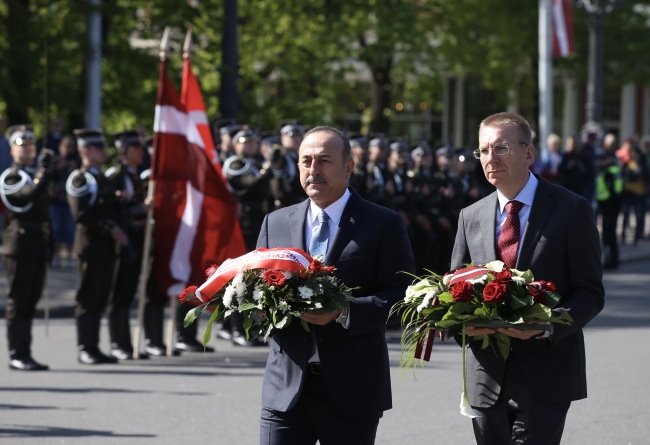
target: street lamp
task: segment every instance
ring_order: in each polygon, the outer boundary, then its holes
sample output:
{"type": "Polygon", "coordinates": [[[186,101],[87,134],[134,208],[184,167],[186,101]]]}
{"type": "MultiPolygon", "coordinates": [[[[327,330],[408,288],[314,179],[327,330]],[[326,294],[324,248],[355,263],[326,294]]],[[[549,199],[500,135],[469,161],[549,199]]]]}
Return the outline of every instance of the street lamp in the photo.
{"type": "Polygon", "coordinates": [[[588,80],[586,109],[587,121],[583,127],[583,132],[590,132],[594,131],[601,135],[603,134],[603,128],[602,124],[603,116],[604,86],[604,17],[612,11],[616,5],[626,0],[574,0],[578,7],[582,7],[588,13],[589,41],[588,80]]]}

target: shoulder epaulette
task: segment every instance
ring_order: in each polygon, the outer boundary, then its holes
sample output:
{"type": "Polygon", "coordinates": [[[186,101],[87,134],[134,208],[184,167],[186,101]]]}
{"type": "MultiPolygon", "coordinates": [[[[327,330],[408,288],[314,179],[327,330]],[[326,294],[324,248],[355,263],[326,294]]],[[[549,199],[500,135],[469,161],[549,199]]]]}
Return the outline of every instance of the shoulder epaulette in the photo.
{"type": "Polygon", "coordinates": [[[6,177],[12,172],[12,168],[7,168],[0,176],[0,198],[7,208],[12,211],[18,213],[24,213],[30,210],[33,206],[32,202],[27,203],[25,206],[21,207],[13,205],[8,201],[7,196],[11,195],[21,190],[26,184],[32,184],[32,179],[27,173],[20,169],[15,170],[20,177],[20,181],[9,186],[6,182],[6,177]]]}
{"type": "Polygon", "coordinates": [[[76,169],[70,174],[66,182],[66,192],[75,198],[80,198],[90,194],[90,205],[93,205],[96,200],[98,191],[96,179],[90,172],[83,172],[83,176],[85,180],[85,184],[80,187],[76,187],[73,183],[74,178],[79,174],[81,174],[80,170],[76,169]]]}

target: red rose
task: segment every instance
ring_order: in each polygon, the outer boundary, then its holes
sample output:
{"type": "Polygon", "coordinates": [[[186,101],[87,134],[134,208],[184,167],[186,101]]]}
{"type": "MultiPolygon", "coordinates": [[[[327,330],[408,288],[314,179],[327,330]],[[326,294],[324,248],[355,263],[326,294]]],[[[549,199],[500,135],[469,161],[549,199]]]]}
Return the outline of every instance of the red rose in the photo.
{"type": "Polygon", "coordinates": [[[454,301],[459,302],[466,302],[470,301],[473,295],[473,287],[471,283],[467,281],[457,283],[451,287],[451,292],[454,301]]]}
{"type": "Polygon", "coordinates": [[[197,289],[197,286],[191,286],[185,289],[184,289],[182,293],[180,294],[178,298],[181,303],[185,303],[197,300],[195,296],[195,293],[197,289]]]}
{"type": "Polygon", "coordinates": [[[320,273],[323,268],[323,264],[319,261],[315,259],[313,259],[308,268],[309,272],[313,273],[311,274],[316,274],[320,273]]]}
{"type": "Polygon", "coordinates": [[[498,303],[502,302],[505,298],[507,291],[507,285],[503,283],[497,281],[493,281],[485,286],[483,293],[483,298],[486,303],[498,303]]]}
{"type": "Polygon", "coordinates": [[[495,280],[499,282],[504,283],[510,282],[512,278],[512,272],[506,269],[501,272],[494,272],[493,274],[495,278],[495,280]]]}
{"type": "Polygon", "coordinates": [[[547,290],[555,292],[557,289],[554,283],[545,281],[541,281],[542,287],[543,285],[544,290],[547,290]]]}
{"type": "Polygon", "coordinates": [[[547,301],[546,297],[543,292],[531,291],[531,295],[533,296],[534,304],[538,304],[547,305],[547,301]]]}
{"type": "Polygon", "coordinates": [[[263,280],[267,286],[282,286],[285,284],[286,280],[284,276],[281,271],[277,270],[266,270],[263,276],[263,280]]]}
{"type": "Polygon", "coordinates": [[[206,272],[206,277],[209,278],[217,271],[218,267],[216,264],[214,264],[207,269],[206,268],[205,274],[206,272]]]}

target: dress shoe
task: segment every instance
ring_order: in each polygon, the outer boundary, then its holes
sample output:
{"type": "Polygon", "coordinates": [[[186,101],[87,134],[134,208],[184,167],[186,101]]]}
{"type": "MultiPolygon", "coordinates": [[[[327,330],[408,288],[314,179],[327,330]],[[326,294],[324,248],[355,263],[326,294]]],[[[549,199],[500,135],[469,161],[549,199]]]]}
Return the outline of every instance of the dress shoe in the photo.
{"type": "Polygon", "coordinates": [[[262,341],[258,338],[253,338],[247,341],[245,334],[234,331],[232,338],[233,345],[237,346],[250,347],[255,347],[266,346],[266,343],[262,341]]]}
{"type": "Polygon", "coordinates": [[[83,364],[114,364],[118,362],[117,358],[104,355],[98,348],[84,348],[79,351],[78,357],[78,361],[83,364]]]}
{"type": "MultiPolygon", "coordinates": [[[[148,344],[145,348],[145,352],[150,356],[159,357],[166,356],[166,346],[163,344],[158,345],[154,344],[148,344]]],[[[172,352],[172,356],[180,356],[182,352],[178,349],[174,349],[172,352]]]]}
{"type": "Polygon", "coordinates": [[[217,332],[217,337],[224,340],[230,340],[232,339],[232,335],[230,331],[225,329],[218,329],[217,332]]]}
{"type": "Polygon", "coordinates": [[[49,366],[41,364],[37,362],[30,356],[26,356],[18,358],[20,357],[11,358],[9,364],[9,368],[13,370],[32,371],[38,371],[49,370],[49,366]]]}
{"type": "MultiPolygon", "coordinates": [[[[118,347],[112,347],[110,355],[120,360],[129,360],[133,359],[133,351],[129,349],[118,347]]],[[[140,353],[139,356],[140,359],[148,359],[149,355],[145,353],[140,353]]]]}
{"type": "Polygon", "coordinates": [[[213,347],[207,346],[204,347],[198,340],[194,338],[188,339],[182,339],[177,342],[175,346],[177,349],[188,352],[214,352],[215,350],[213,347]]]}

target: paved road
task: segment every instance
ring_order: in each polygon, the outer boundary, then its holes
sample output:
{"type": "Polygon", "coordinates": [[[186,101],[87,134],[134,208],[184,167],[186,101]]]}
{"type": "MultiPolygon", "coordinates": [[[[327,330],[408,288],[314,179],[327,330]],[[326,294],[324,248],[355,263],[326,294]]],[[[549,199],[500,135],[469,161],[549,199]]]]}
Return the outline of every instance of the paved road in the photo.
{"type": "MultiPolygon", "coordinates": [[[[268,349],[247,350],[235,349],[224,341],[212,341],[218,350],[216,354],[196,354],[98,367],[80,366],[75,359],[75,334],[72,318],[52,319],[48,339],[42,321],[35,323],[34,353],[37,358],[51,365],[52,371],[44,373],[21,373],[8,371],[6,353],[0,352],[0,444],[174,444],[197,443],[251,445],[257,443],[258,421],[262,375],[268,349]]],[[[619,271],[606,274],[607,302],[604,312],[586,329],[589,399],[575,403],[570,411],[563,443],[573,445],[650,444],[648,370],[650,363],[650,260],[625,264],[619,271]]],[[[410,373],[403,376],[398,368],[399,338],[390,334],[394,405],[380,423],[377,444],[418,443],[472,444],[471,422],[458,413],[461,384],[460,348],[451,343],[435,345],[431,364],[417,371],[417,382],[410,373]]],[[[0,351],[6,351],[4,322],[0,322],[0,351]]],[[[103,327],[103,341],[106,346],[106,331],[103,327]]]]}

